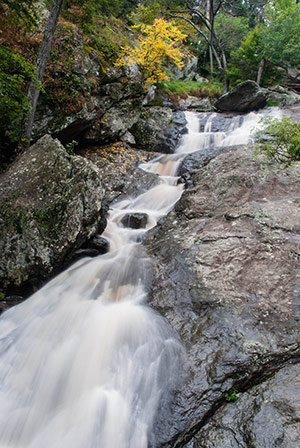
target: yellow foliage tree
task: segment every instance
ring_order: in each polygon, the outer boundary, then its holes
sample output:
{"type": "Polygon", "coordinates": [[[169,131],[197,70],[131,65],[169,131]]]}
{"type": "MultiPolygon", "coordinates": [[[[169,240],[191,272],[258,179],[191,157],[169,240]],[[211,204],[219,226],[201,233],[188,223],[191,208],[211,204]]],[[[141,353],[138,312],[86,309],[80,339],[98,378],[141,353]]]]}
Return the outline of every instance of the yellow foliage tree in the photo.
{"type": "Polygon", "coordinates": [[[138,39],[138,45],[133,48],[123,47],[121,55],[115,64],[118,66],[128,65],[135,62],[140,68],[142,75],[142,82],[146,84],[151,84],[169,79],[165,72],[165,66],[167,61],[172,61],[179,68],[183,68],[183,58],[187,55],[183,52],[181,44],[186,35],[181,32],[176,26],[162,18],[154,19],[153,25],[147,25],[143,24],[134,26],[131,28],[138,29],[141,33],[138,39]]]}

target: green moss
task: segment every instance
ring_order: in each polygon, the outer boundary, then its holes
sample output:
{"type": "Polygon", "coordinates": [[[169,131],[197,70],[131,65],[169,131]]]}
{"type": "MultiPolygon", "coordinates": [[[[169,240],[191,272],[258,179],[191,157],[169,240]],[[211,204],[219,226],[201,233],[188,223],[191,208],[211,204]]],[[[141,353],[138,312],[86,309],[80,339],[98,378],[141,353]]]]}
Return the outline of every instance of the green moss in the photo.
{"type": "Polygon", "coordinates": [[[64,197],[59,199],[59,201],[54,201],[50,203],[47,208],[43,209],[36,209],[32,210],[32,216],[37,225],[41,232],[43,237],[47,240],[57,239],[64,226],[65,222],[65,213],[68,202],[68,198],[64,197]]]}
{"type": "Polygon", "coordinates": [[[1,204],[2,213],[1,218],[2,222],[0,226],[5,231],[11,231],[18,234],[22,234],[24,227],[28,224],[30,220],[28,214],[29,209],[24,207],[18,206],[11,206],[11,204],[6,202],[1,204]]]}
{"type": "Polygon", "coordinates": [[[68,202],[69,195],[56,201],[51,202],[48,206],[43,209],[39,209],[27,206],[14,205],[16,193],[10,198],[1,204],[1,212],[0,231],[4,233],[10,232],[12,234],[22,235],[25,229],[29,228],[30,223],[35,222],[37,228],[38,228],[43,239],[47,241],[56,240],[59,234],[63,228],[65,223],[65,213],[68,202]]]}
{"type": "Polygon", "coordinates": [[[267,99],[266,107],[274,107],[279,106],[279,103],[277,101],[269,99],[268,101],[267,99]]]}

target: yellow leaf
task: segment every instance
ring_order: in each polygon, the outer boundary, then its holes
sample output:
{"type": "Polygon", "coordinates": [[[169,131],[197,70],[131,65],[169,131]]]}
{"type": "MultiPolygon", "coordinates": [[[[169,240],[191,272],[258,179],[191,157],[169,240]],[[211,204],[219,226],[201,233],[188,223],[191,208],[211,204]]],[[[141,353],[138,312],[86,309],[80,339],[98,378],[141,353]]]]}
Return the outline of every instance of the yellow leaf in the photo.
{"type": "Polygon", "coordinates": [[[167,61],[171,61],[181,69],[183,66],[183,59],[186,55],[182,50],[181,45],[186,35],[181,32],[176,26],[162,18],[154,19],[153,25],[142,24],[131,27],[139,30],[141,34],[138,39],[139,43],[135,48],[122,48],[122,52],[115,66],[121,66],[136,63],[140,68],[142,75],[144,84],[154,84],[156,81],[169,80],[165,72],[165,68],[167,61]]]}

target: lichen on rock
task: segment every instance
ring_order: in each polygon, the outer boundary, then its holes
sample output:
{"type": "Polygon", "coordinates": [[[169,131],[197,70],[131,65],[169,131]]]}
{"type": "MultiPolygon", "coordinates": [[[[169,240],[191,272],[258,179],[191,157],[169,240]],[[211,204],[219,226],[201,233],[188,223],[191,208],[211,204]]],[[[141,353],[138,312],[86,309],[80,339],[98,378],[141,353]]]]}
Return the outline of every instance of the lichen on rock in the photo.
{"type": "Polygon", "coordinates": [[[46,277],[60,266],[66,256],[78,247],[95,233],[101,220],[103,193],[100,170],[91,162],[79,156],[69,155],[59,141],[46,135],[17,159],[0,177],[1,192],[0,201],[2,213],[0,220],[0,227],[2,236],[0,244],[0,282],[3,288],[22,285],[32,276],[46,277]]]}
{"type": "Polygon", "coordinates": [[[293,375],[299,375],[300,344],[299,320],[300,316],[299,282],[300,274],[300,208],[299,162],[284,169],[280,165],[267,163],[263,158],[253,156],[251,146],[237,146],[221,151],[211,150],[211,154],[187,156],[180,173],[188,180],[190,188],[186,190],[172,212],[146,235],[146,245],[154,265],[153,288],[151,298],[151,305],[164,316],[178,333],[185,349],[184,367],[185,371],[185,383],[174,397],[173,408],[173,424],[156,427],[158,446],[199,448],[222,446],[246,447],[250,445],[238,441],[249,440],[251,446],[279,447],[278,440],[284,440],[281,446],[292,448],[298,444],[299,422],[288,417],[281,409],[290,409],[295,416],[299,416],[299,410],[291,392],[291,381],[296,381],[287,365],[296,364],[293,375]],[[241,402],[226,403],[226,394],[234,388],[241,393],[241,402]],[[285,382],[286,396],[278,393],[281,389],[280,378],[285,382]],[[275,432],[272,421],[278,422],[280,429],[275,432]],[[276,373],[276,383],[267,380],[276,373]],[[268,400],[269,406],[264,405],[263,396],[268,400]]]}

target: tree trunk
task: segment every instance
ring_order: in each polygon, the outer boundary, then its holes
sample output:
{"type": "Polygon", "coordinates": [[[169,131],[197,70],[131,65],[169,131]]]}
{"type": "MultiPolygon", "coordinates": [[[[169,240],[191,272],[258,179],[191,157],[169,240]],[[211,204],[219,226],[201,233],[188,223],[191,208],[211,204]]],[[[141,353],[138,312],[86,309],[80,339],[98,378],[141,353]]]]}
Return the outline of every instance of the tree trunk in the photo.
{"type": "Polygon", "coordinates": [[[259,86],[261,84],[263,71],[265,64],[265,60],[266,59],[262,58],[260,63],[257,76],[257,80],[256,81],[259,86]]]}
{"type": "MultiPolygon", "coordinates": [[[[210,75],[212,78],[214,69],[213,56],[212,46],[213,44],[213,38],[212,29],[210,29],[209,32],[209,51],[210,71],[210,75]]],[[[207,0],[207,3],[206,16],[209,24],[211,25],[212,15],[212,5],[211,0],[207,0]]]]}
{"type": "MultiPolygon", "coordinates": [[[[37,68],[36,77],[38,81],[42,82],[43,78],[50,54],[53,38],[55,33],[60,12],[62,6],[63,0],[55,0],[50,12],[46,26],[43,34],[43,38],[37,62],[37,68]]],[[[31,82],[28,93],[28,99],[31,105],[31,109],[27,117],[25,127],[25,137],[30,142],[35,114],[40,91],[36,85],[32,82],[31,82]]]]}

